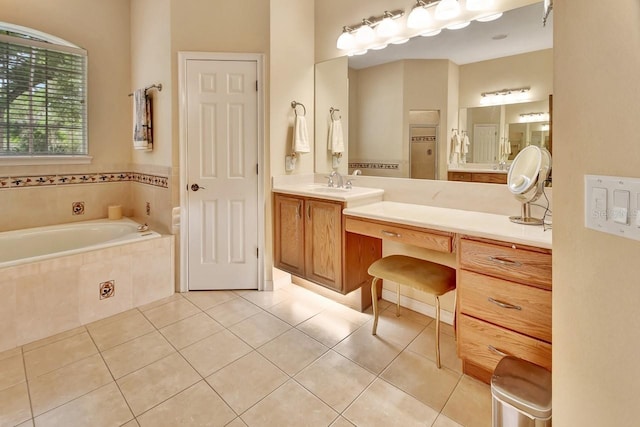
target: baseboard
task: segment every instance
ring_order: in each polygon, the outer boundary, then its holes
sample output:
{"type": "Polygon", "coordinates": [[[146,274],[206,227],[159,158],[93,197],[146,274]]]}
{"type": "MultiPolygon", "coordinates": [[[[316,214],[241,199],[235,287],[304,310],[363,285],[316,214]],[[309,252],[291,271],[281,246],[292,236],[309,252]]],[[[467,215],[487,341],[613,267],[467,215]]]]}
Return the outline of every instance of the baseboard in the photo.
{"type": "MultiPolygon", "coordinates": [[[[401,294],[400,299],[400,304],[401,306],[425,315],[432,318],[436,318],[436,311],[434,306],[425,303],[408,297],[401,294]]],[[[396,292],[383,289],[382,294],[382,299],[396,304],[397,298],[396,292]]],[[[441,321],[450,325],[453,325],[453,313],[440,309],[441,321]]]]}

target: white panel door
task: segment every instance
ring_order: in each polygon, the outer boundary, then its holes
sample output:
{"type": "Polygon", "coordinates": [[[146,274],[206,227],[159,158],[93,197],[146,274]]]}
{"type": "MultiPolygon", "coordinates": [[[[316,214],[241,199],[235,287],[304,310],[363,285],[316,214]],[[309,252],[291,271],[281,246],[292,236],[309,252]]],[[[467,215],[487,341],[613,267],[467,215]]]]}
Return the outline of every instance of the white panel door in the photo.
{"type": "Polygon", "coordinates": [[[494,124],[475,124],[473,130],[473,141],[472,145],[473,155],[473,162],[478,163],[494,163],[498,161],[498,137],[497,126],[494,124]]]}
{"type": "Polygon", "coordinates": [[[188,60],[186,66],[186,103],[187,107],[186,132],[188,227],[188,290],[235,289],[258,289],[258,180],[257,167],[258,163],[257,74],[257,61],[188,60]]]}

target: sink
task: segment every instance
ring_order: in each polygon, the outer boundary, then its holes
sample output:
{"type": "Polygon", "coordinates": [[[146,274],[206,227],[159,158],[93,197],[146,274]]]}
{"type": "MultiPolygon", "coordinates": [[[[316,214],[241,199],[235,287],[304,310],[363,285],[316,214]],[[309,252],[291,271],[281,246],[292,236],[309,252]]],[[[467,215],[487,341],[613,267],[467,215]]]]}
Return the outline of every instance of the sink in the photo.
{"type": "Polygon", "coordinates": [[[310,189],[312,192],[325,193],[343,193],[348,192],[351,190],[350,189],[335,187],[314,187],[310,189]]]}

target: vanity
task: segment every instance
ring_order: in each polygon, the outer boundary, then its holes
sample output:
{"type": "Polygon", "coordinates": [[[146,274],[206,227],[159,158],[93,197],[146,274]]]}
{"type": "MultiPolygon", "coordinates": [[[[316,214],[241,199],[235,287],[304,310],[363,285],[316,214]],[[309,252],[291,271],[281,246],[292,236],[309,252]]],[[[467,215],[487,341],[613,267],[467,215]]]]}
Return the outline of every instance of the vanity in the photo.
{"type": "Polygon", "coordinates": [[[371,277],[366,272],[369,265],[382,256],[382,241],[388,241],[455,255],[457,271],[457,297],[455,309],[458,355],[463,361],[463,372],[488,383],[499,359],[509,354],[551,369],[551,256],[551,232],[542,228],[516,224],[503,215],[382,200],[382,193],[348,201],[327,189],[325,193],[311,193],[309,185],[296,193],[295,185],[274,187],[275,219],[275,266],[345,295],[360,288],[363,307],[369,305],[371,277]]]}

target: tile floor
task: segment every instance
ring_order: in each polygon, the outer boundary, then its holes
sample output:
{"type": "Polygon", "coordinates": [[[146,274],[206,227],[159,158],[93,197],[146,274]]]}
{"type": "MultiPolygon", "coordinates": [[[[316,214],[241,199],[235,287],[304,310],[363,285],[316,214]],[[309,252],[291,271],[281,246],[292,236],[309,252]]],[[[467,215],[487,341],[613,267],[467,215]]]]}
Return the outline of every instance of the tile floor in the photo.
{"type": "Polygon", "coordinates": [[[371,336],[372,314],[356,312],[292,284],[270,292],[238,291],[197,292],[173,295],[169,298],[0,354],[0,426],[155,426],[431,426],[491,426],[491,399],[489,386],[461,374],[461,362],[457,359],[451,326],[444,325],[441,339],[443,368],[439,371],[434,365],[434,323],[431,318],[406,310],[396,319],[394,307],[383,300],[377,336],[371,336]]]}

